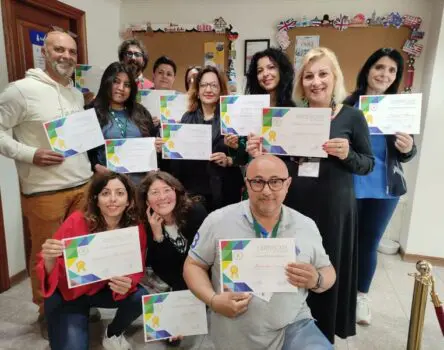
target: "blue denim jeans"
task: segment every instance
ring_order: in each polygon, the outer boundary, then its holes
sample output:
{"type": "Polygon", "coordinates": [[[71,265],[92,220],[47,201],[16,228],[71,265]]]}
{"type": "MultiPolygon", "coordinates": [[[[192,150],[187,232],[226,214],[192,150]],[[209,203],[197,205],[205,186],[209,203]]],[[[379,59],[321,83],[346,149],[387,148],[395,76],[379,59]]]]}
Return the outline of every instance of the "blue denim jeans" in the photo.
{"type": "Polygon", "coordinates": [[[45,315],[48,323],[48,332],[51,349],[58,350],[88,350],[89,346],[89,312],[90,308],[95,307],[117,309],[114,319],[108,326],[108,332],[110,336],[114,335],[118,336],[136,319],[142,314],[142,305],[141,298],[148,292],[142,287],[138,285],[138,289],[124,299],[119,301],[115,301],[112,296],[112,291],[107,287],[92,296],[84,295],[74,300],[70,301],[65,301],[60,293],[57,289],[53,295],[44,300],[45,315]]]}
{"type": "Polygon", "coordinates": [[[284,343],[282,350],[333,350],[333,346],[323,334],[316,325],[312,319],[304,319],[287,326],[285,332],[285,336],[284,343]]]}

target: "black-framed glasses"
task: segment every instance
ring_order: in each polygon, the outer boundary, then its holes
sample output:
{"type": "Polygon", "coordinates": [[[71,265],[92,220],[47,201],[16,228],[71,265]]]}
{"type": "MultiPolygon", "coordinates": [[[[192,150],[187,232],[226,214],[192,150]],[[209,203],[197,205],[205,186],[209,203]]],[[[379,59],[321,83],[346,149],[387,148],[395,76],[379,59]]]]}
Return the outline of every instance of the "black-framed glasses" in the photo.
{"type": "Polygon", "coordinates": [[[131,58],[133,57],[137,58],[141,58],[143,57],[143,53],[141,52],[130,51],[126,51],[125,54],[127,58],[131,58]]]}
{"type": "Polygon", "coordinates": [[[262,179],[246,179],[246,180],[249,184],[251,189],[255,192],[261,192],[265,187],[267,184],[271,191],[278,191],[282,189],[285,182],[288,178],[289,177],[286,178],[272,178],[267,181],[262,179]]]}

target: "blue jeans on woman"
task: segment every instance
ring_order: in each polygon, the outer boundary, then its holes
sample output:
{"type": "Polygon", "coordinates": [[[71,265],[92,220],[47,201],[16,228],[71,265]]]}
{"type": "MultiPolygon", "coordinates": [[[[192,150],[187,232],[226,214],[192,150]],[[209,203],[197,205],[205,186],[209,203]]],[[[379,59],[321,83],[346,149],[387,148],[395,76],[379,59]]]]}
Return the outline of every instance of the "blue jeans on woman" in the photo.
{"type": "Polygon", "coordinates": [[[366,198],[364,199],[357,199],[358,217],[358,223],[359,227],[358,232],[358,291],[362,293],[368,293],[377,265],[377,251],[379,243],[387,227],[399,201],[399,198],[381,199],[366,198]]]}
{"type": "Polygon", "coordinates": [[[108,326],[108,337],[120,336],[128,326],[142,314],[142,304],[141,299],[147,292],[143,287],[138,286],[137,290],[122,300],[115,301],[112,296],[112,291],[106,287],[94,295],[84,295],[74,300],[70,301],[65,301],[57,289],[52,296],[44,300],[45,315],[48,323],[48,332],[51,349],[60,350],[88,350],[89,346],[89,312],[90,308],[95,307],[117,309],[114,319],[108,326]]]}
{"type": "Polygon", "coordinates": [[[333,346],[316,325],[313,319],[303,319],[287,326],[285,332],[284,344],[281,350],[334,350],[333,346]]]}

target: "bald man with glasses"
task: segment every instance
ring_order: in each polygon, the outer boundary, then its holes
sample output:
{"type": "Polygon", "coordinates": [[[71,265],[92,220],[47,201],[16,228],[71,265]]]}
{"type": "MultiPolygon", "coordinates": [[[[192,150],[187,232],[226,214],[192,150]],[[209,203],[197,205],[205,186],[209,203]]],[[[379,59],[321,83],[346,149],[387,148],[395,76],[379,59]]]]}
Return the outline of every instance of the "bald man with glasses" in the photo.
{"type": "Polygon", "coordinates": [[[314,221],[283,204],[291,181],[285,163],[275,156],[263,155],[254,159],[248,166],[245,180],[249,196],[249,200],[228,206],[212,213],[208,216],[196,234],[184,267],[184,278],[190,290],[211,308],[210,335],[217,349],[319,350],[334,348],[315,324],[306,301],[309,292],[320,293],[328,290],[334,284],[336,277],[335,271],[322,244],[322,239],[314,221]],[[288,281],[294,286],[299,288],[298,293],[273,293],[269,301],[254,294],[227,292],[220,291],[220,267],[218,245],[219,239],[248,239],[251,238],[294,238],[296,245],[296,261],[289,261],[285,270],[288,281]],[[211,282],[207,272],[211,267],[211,282]]]}

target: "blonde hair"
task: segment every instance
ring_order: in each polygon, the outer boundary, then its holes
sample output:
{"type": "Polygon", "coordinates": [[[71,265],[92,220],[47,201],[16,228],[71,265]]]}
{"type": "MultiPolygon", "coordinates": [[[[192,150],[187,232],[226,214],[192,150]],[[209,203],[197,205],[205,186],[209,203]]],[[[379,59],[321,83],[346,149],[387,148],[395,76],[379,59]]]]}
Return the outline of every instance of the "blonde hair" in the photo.
{"type": "Polygon", "coordinates": [[[347,96],[347,93],[345,88],[344,77],[338,61],[336,56],[333,51],[324,47],[312,48],[304,57],[303,60],[302,65],[298,71],[296,77],[296,83],[294,91],[294,97],[297,104],[301,104],[304,99],[304,92],[302,82],[303,74],[308,64],[316,61],[325,57],[329,59],[331,63],[332,69],[333,74],[335,78],[335,85],[333,89],[333,99],[336,104],[342,103],[347,96]]]}

